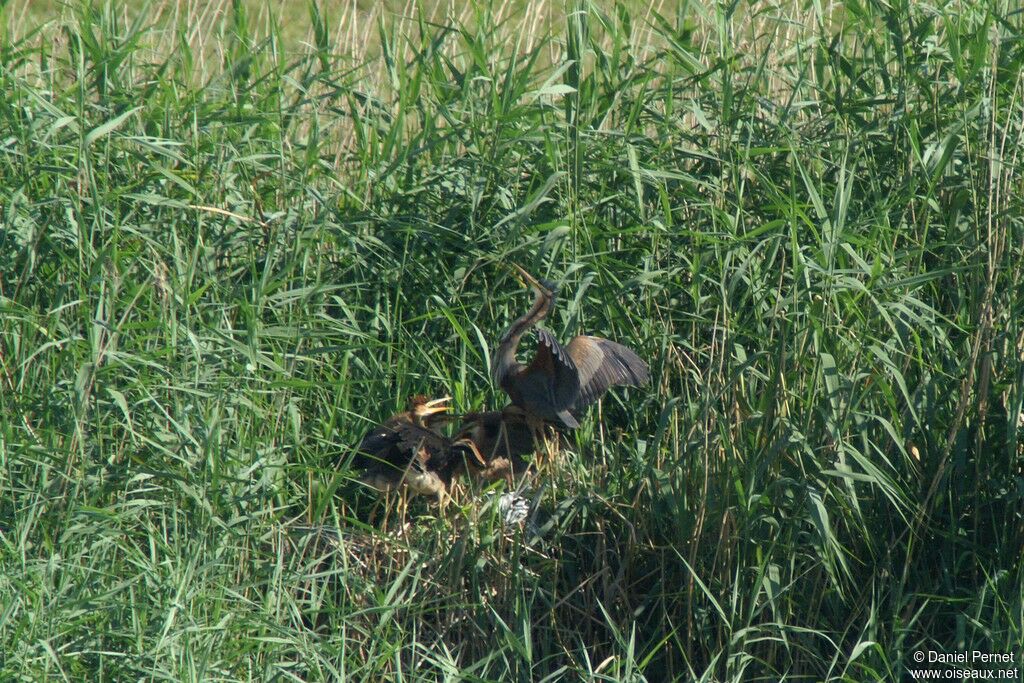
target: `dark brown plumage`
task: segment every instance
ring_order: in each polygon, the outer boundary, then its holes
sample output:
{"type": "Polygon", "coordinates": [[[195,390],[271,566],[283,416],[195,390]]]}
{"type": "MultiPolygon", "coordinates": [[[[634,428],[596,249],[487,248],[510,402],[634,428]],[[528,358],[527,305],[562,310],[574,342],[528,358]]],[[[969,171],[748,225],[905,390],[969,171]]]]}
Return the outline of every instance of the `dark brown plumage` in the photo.
{"type": "Polygon", "coordinates": [[[579,428],[578,416],[614,385],[644,386],[649,380],[648,365],[628,348],[615,342],[598,337],[582,335],[573,338],[565,348],[545,329],[537,327],[538,345],[534,358],[528,366],[518,362],[515,353],[524,334],[549,314],[556,296],[556,287],[549,282],[537,280],[519,266],[514,266],[535,293],[535,300],[530,310],[512,324],[502,339],[492,361],[491,378],[508,393],[513,403],[530,415],[562,427],[579,428]]]}
{"type": "Polygon", "coordinates": [[[522,456],[536,452],[545,439],[545,431],[550,429],[543,421],[532,417],[517,406],[510,405],[499,411],[488,411],[469,413],[465,415],[455,437],[456,442],[471,441],[482,460],[469,461],[471,473],[485,480],[508,479],[526,472],[529,466],[522,456]]]}
{"type": "Polygon", "coordinates": [[[472,442],[455,442],[437,431],[439,425],[451,419],[443,414],[447,409],[448,397],[428,401],[424,396],[415,396],[410,401],[408,410],[393,416],[367,434],[362,440],[353,459],[353,467],[364,469],[361,481],[381,490],[391,490],[406,486],[412,491],[423,495],[440,496],[446,493],[453,477],[467,458],[482,466],[483,460],[472,442]]]}

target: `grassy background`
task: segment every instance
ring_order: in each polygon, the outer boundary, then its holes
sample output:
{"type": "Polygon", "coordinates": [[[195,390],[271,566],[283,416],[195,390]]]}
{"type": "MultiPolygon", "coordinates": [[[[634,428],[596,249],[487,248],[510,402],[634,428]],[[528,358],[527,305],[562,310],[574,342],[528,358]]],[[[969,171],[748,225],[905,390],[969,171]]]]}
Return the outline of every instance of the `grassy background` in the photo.
{"type": "Polygon", "coordinates": [[[1023,136],[1021,11],[1012,3],[769,3],[672,6],[496,4],[371,8],[354,3],[139,3],[129,11],[80,0],[66,4],[8,3],[0,52],[0,671],[2,679],[332,680],[901,680],[915,650],[1018,652],[1024,635],[1024,511],[1021,140],[1023,136]],[[418,500],[405,520],[358,489],[344,463],[363,432],[414,392],[451,393],[463,411],[504,402],[487,380],[488,348],[530,299],[501,265],[512,260],[564,283],[560,308],[548,325],[563,338],[582,330],[623,341],[652,362],[651,390],[612,393],[585,424],[539,496],[542,542],[501,531],[491,504],[469,495],[443,513],[418,500]],[[335,538],[301,533],[296,525],[340,530],[335,538]]]}

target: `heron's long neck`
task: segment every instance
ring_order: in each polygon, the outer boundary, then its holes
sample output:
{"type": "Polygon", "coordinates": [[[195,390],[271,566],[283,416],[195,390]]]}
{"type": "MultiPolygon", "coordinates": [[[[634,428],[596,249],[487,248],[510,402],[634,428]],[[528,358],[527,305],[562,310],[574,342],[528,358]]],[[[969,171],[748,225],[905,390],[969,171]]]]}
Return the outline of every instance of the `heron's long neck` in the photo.
{"type": "Polygon", "coordinates": [[[492,360],[491,373],[493,381],[500,386],[507,375],[519,365],[516,359],[516,352],[522,336],[535,324],[546,317],[551,307],[551,296],[538,292],[531,308],[526,314],[516,320],[505,334],[492,360]]]}

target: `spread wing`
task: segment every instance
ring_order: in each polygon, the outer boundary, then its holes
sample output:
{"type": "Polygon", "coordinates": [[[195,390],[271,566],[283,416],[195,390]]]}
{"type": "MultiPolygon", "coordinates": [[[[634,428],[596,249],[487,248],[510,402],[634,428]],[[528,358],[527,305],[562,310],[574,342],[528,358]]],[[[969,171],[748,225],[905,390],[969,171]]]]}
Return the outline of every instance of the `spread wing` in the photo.
{"type": "Polygon", "coordinates": [[[572,407],[576,400],[580,389],[578,371],[573,359],[548,330],[537,327],[538,345],[535,357],[527,369],[528,372],[538,372],[549,378],[548,387],[548,399],[552,407],[557,411],[572,407]]]}
{"type": "Polygon", "coordinates": [[[611,386],[620,385],[643,386],[649,381],[649,369],[646,363],[627,347],[612,341],[597,337],[581,335],[574,338],[564,351],[571,359],[578,371],[579,394],[574,406],[574,410],[582,410],[600,398],[611,386]]]}
{"type": "Polygon", "coordinates": [[[521,397],[522,407],[539,416],[551,420],[559,419],[568,426],[574,428],[580,426],[569,412],[576,403],[579,396],[580,385],[576,365],[571,357],[549,331],[538,327],[538,343],[536,355],[531,363],[516,378],[517,389],[521,397]]]}

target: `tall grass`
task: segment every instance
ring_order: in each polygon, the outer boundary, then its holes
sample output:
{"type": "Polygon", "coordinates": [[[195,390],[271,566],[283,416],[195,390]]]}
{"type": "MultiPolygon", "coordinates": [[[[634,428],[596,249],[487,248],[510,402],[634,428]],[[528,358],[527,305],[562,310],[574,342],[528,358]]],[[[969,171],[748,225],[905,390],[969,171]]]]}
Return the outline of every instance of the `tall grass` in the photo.
{"type": "Polygon", "coordinates": [[[1023,118],[1021,13],[1012,3],[774,3],[661,6],[658,10],[580,2],[542,22],[521,6],[478,3],[462,14],[437,8],[378,15],[371,32],[352,10],[309,2],[304,33],[240,1],[208,15],[187,3],[126,11],[80,0],[40,27],[6,16],[0,59],[0,674],[4,679],[545,680],[900,680],[915,650],[1017,652],[1024,637],[1024,508],[1021,147],[1023,118]],[[563,338],[583,330],[625,342],[652,363],[653,387],[610,394],[577,434],[538,495],[540,539],[502,530],[490,498],[468,491],[444,511],[415,500],[407,516],[360,491],[346,464],[362,433],[413,393],[451,393],[463,411],[504,402],[487,378],[488,348],[529,300],[502,264],[513,261],[564,283],[552,329],[563,338]]]}

